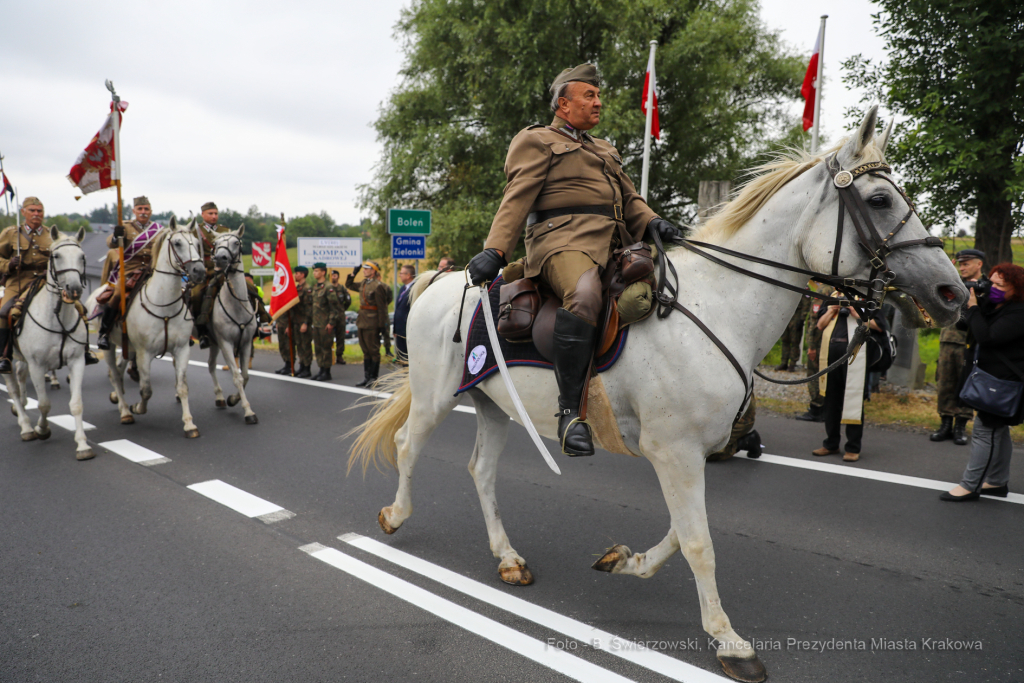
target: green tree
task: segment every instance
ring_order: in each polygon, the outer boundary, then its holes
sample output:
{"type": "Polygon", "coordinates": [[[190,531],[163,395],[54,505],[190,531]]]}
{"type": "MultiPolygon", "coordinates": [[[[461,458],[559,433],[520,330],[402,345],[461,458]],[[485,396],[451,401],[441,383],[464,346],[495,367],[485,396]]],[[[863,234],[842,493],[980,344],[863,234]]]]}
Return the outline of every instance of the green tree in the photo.
{"type": "Polygon", "coordinates": [[[503,165],[509,142],[524,126],[551,121],[547,86],[563,68],[585,62],[596,63],[604,80],[602,122],[594,133],[615,143],[639,187],[644,123],[640,103],[650,39],[659,40],[657,63],[662,139],[653,148],[650,197],[652,207],[670,219],[687,220],[694,216],[698,182],[703,179],[731,179],[797,121],[791,104],[798,96],[806,58],[794,55],[760,22],[756,0],[685,1],[661,0],[599,0],[585,4],[572,0],[416,0],[403,13],[396,30],[405,47],[404,81],[382,107],[375,126],[384,149],[372,182],[361,188],[361,205],[372,212],[375,237],[382,246],[386,240],[384,216],[388,207],[425,208],[433,210],[432,248],[463,263],[481,248],[505,185],[503,165]]]}
{"type": "Polygon", "coordinates": [[[898,125],[888,155],[907,179],[907,191],[922,199],[926,223],[945,225],[949,231],[964,216],[976,216],[976,247],[986,252],[991,263],[1012,261],[1011,233],[1024,225],[1024,158],[1021,153],[1024,142],[1024,6],[1017,0],[878,0],[882,11],[873,16],[876,28],[885,41],[889,60],[878,65],[858,55],[844,63],[846,83],[866,88],[868,98],[877,98],[895,114],[909,120],[898,125]]]}

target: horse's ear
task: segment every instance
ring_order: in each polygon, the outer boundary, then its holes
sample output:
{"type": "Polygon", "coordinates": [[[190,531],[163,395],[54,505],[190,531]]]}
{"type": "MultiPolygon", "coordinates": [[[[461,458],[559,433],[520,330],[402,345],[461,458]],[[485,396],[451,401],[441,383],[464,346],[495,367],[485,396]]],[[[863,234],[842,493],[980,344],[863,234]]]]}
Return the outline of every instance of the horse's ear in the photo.
{"type": "Polygon", "coordinates": [[[892,117],[885,128],[883,132],[876,142],[876,145],[880,151],[884,154],[886,148],[891,139],[892,132],[894,127],[894,117],[892,117]]]}
{"type": "Polygon", "coordinates": [[[57,229],[56,225],[50,226],[50,233],[51,241],[56,241],[60,238],[61,234],[57,229]]]}
{"type": "Polygon", "coordinates": [[[75,237],[76,240],[80,245],[83,240],[85,233],[85,226],[79,228],[75,237]]]}
{"type": "Polygon", "coordinates": [[[242,223],[237,231],[236,236],[240,238],[244,235],[245,229],[245,227],[244,222],[243,225],[242,223]]]}
{"type": "Polygon", "coordinates": [[[170,218],[169,225],[170,231],[174,231],[178,230],[178,225],[175,216],[172,214],[170,218]]]}
{"type": "Polygon", "coordinates": [[[871,142],[874,137],[877,120],[877,105],[873,105],[866,114],[853,138],[848,141],[842,150],[846,155],[846,160],[848,161],[859,157],[867,145],[871,142]]]}

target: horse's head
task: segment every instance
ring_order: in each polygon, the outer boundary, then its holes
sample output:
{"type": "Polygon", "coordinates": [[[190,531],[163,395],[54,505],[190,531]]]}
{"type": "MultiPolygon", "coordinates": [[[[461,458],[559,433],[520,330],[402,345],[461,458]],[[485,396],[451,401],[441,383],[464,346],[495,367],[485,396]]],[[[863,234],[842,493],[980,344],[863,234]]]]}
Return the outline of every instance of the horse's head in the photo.
{"type": "Polygon", "coordinates": [[[85,279],[86,257],[80,245],[85,233],[85,228],[80,228],[74,237],[60,233],[55,226],[51,226],[50,231],[51,243],[47,278],[51,285],[57,289],[65,303],[72,303],[80,298],[84,288],[85,279]]]}
{"type": "Polygon", "coordinates": [[[969,294],[938,239],[932,238],[902,191],[893,181],[884,160],[884,152],[892,132],[892,121],[880,136],[876,136],[877,107],[871,107],[856,133],[818,167],[821,203],[812,218],[804,245],[804,260],[816,271],[872,282],[874,288],[898,293],[891,300],[900,308],[906,325],[923,325],[925,321],[918,308],[927,312],[938,326],[948,326],[956,321],[969,294]],[[844,211],[842,236],[838,235],[839,211],[844,211]]]}
{"type": "Polygon", "coordinates": [[[200,284],[204,282],[206,277],[206,271],[195,230],[195,223],[194,219],[184,226],[179,225],[173,215],[168,226],[168,232],[164,245],[169,266],[186,276],[190,284],[200,284]]]}
{"type": "Polygon", "coordinates": [[[241,262],[241,253],[242,247],[241,238],[244,233],[245,228],[243,223],[237,230],[221,234],[215,238],[214,245],[213,259],[215,266],[218,270],[227,271],[232,265],[239,265],[241,262]]]}

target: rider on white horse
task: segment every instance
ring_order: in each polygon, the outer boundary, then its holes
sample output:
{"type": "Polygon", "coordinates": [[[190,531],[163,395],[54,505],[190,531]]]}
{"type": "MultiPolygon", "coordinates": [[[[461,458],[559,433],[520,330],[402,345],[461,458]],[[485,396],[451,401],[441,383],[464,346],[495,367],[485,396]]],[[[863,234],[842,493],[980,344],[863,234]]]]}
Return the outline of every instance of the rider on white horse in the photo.
{"type": "Polygon", "coordinates": [[[611,144],[585,133],[598,124],[601,110],[600,83],[595,66],[584,64],[561,72],[551,85],[553,120],[549,126],[533,125],[520,132],[510,144],[505,166],[507,180],[503,200],[494,219],[484,249],[467,265],[474,284],[494,279],[517,244],[525,224],[525,277],[541,279],[563,303],[557,312],[554,333],[554,367],[559,390],[558,435],[564,453],[574,457],[594,454],[593,440],[589,425],[579,420],[581,399],[595,347],[602,307],[601,275],[614,249],[642,241],[649,227],[666,240],[682,236],[679,230],[650,209],[622,168],[621,156],[611,144]]]}

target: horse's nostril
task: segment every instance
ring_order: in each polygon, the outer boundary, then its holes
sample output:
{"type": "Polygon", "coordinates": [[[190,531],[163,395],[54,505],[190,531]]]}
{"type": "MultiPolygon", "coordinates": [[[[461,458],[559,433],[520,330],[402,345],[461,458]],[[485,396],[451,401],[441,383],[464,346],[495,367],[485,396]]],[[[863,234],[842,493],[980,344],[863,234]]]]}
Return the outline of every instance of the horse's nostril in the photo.
{"type": "Polygon", "coordinates": [[[950,286],[943,285],[938,288],[939,293],[945,298],[947,302],[951,302],[955,300],[956,294],[950,286]]]}

